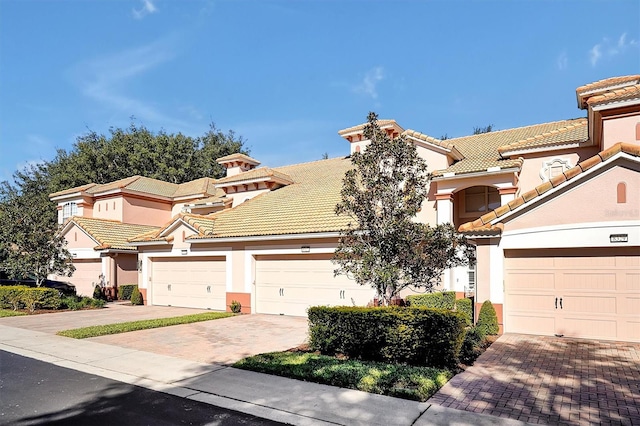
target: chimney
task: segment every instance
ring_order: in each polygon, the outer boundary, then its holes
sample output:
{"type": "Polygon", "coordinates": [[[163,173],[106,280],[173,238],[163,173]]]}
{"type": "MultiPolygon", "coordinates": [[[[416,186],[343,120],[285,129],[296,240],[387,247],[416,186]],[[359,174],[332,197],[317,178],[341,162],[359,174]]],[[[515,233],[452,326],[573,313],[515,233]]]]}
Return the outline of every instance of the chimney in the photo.
{"type": "Polygon", "coordinates": [[[248,156],[240,153],[236,153],[234,154],[228,155],[217,159],[216,161],[221,165],[226,168],[226,175],[227,177],[236,175],[249,170],[253,169],[261,163],[259,161],[248,156]]]}

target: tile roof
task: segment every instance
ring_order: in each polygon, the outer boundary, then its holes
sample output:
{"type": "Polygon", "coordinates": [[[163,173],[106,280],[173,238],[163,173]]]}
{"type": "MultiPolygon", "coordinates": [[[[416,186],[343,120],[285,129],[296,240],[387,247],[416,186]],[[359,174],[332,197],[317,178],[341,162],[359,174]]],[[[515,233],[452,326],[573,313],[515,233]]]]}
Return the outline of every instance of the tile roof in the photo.
{"type": "Polygon", "coordinates": [[[521,167],[521,160],[500,158],[499,148],[531,138],[550,133],[569,126],[573,126],[584,121],[584,118],[574,119],[545,123],[510,129],[502,130],[456,138],[448,139],[447,142],[453,145],[465,158],[454,163],[446,169],[434,171],[433,176],[440,176],[446,173],[462,174],[485,171],[489,168],[498,167],[502,169],[516,167],[521,167]]]}
{"type": "Polygon", "coordinates": [[[588,121],[585,117],[584,119],[578,119],[563,127],[558,128],[505,145],[498,148],[498,152],[503,155],[517,150],[539,148],[565,144],[569,143],[586,141],[588,138],[588,121]]]}
{"type": "Polygon", "coordinates": [[[277,170],[266,167],[262,167],[260,168],[254,169],[231,176],[225,177],[216,181],[216,185],[238,182],[274,177],[287,182],[291,182],[291,177],[285,173],[277,170]]]}
{"type": "MultiPolygon", "coordinates": [[[[159,180],[141,176],[137,176],[137,179],[121,187],[123,189],[131,190],[164,197],[172,197],[175,192],[179,189],[179,185],[177,184],[166,182],[159,180]]],[[[105,187],[98,192],[103,192],[107,190],[105,187]]],[[[104,186],[111,185],[108,184],[104,186]]]]}
{"type": "MultiPolygon", "coordinates": [[[[364,123],[344,129],[338,131],[338,134],[342,136],[343,135],[354,132],[359,130],[363,130],[368,123],[364,123]]],[[[379,119],[377,121],[378,127],[382,127],[395,124],[396,126],[400,127],[395,120],[391,119],[379,119]]]]}
{"type": "Polygon", "coordinates": [[[178,187],[172,195],[173,198],[201,194],[212,195],[216,193],[215,183],[215,179],[206,177],[198,179],[192,181],[183,183],[178,185],[178,187]]]}
{"type": "Polygon", "coordinates": [[[453,148],[453,144],[446,140],[441,140],[411,129],[406,129],[401,135],[418,139],[426,142],[432,144],[436,145],[449,150],[453,148]]]}
{"type": "Polygon", "coordinates": [[[627,83],[636,83],[640,82],[640,75],[629,75],[627,76],[621,76],[604,79],[591,83],[579,87],[575,90],[579,94],[583,94],[587,92],[597,91],[598,90],[627,83]]]}
{"type": "Polygon", "coordinates": [[[191,239],[293,234],[327,232],[334,232],[344,229],[351,220],[343,215],[339,216],[335,215],[335,207],[340,200],[340,193],[345,173],[353,167],[349,158],[337,158],[276,168],[278,172],[291,176],[293,183],[279,189],[262,194],[232,209],[224,210],[206,217],[201,217],[200,227],[212,226],[209,231],[191,239]]]}
{"type": "Polygon", "coordinates": [[[226,162],[230,162],[240,160],[250,164],[259,165],[260,161],[241,153],[236,153],[225,156],[216,159],[216,163],[217,162],[221,164],[226,162]]]}
{"type": "Polygon", "coordinates": [[[468,233],[476,233],[480,231],[495,230],[491,222],[501,217],[527,203],[541,196],[548,191],[561,185],[575,178],[590,169],[607,160],[617,154],[623,152],[636,157],[640,157],[640,145],[636,145],[624,143],[619,143],[582,162],[561,174],[525,193],[508,203],[482,216],[477,220],[463,224],[458,228],[459,232],[468,233]]]}
{"type": "Polygon", "coordinates": [[[132,243],[141,242],[164,242],[174,240],[171,236],[162,235],[165,233],[175,225],[177,221],[182,221],[194,228],[200,234],[210,233],[213,227],[213,223],[209,216],[200,215],[188,213],[179,213],[161,227],[157,227],[150,231],[131,236],[127,241],[132,243]]]}
{"type": "Polygon", "coordinates": [[[213,203],[227,203],[232,201],[232,199],[225,196],[226,195],[223,189],[217,188],[215,191],[214,195],[204,198],[200,198],[189,202],[185,205],[192,206],[200,206],[213,203]]]}
{"type": "Polygon", "coordinates": [[[591,97],[586,101],[589,106],[601,105],[602,104],[630,99],[635,99],[640,98],[640,84],[633,85],[617,89],[601,94],[591,97]]]}
{"type": "Polygon", "coordinates": [[[117,221],[111,220],[81,217],[72,217],[69,222],[76,224],[100,244],[94,249],[109,249],[130,250],[135,251],[136,247],[128,245],[128,240],[139,234],[157,231],[159,227],[144,225],[128,224],[117,221]]]}
{"type": "Polygon", "coordinates": [[[63,195],[71,194],[85,191],[97,185],[94,183],[89,183],[84,185],[83,185],[56,192],[49,195],[50,198],[52,198],[63,195]]]}

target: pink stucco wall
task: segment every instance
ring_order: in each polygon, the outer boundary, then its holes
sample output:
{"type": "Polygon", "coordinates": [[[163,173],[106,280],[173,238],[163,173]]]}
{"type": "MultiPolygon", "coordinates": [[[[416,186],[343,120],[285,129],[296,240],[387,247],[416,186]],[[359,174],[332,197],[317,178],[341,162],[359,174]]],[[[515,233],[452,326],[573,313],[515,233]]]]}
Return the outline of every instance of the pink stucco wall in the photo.
{"type": "MultiPolygon", "coordinates": [[[[623,167],[613,167],[585,182],[560,193],[540,206],[505,224],[505,231],[543,226],[564,225],[577,223],[600,222],[608,222],[626,220],[640,220],[640,170],[635,170],[623,167]],[[626,203],[618,203],[618,186],[621,182],[626,184],[626,203]]],[[[636,168],[640,169],[636,164],[636,168]]]]}
{"type": "Polygon", "coordinates": [[[75,225],[73,225],[63,236],[67,242],[67,249],[91,249],[99,244],[92,239],[82,230],[75,225]]]}
{"type": "Polygon", "coordinates": [[[166,203],[150,200],[132,197],[122,197],[123,213],[122,215],[124,223],[161,226],[167,223],[172,218],[171,209],[171,203],[166,203]]]}
{"type": "Polygon", "coordinates": [[[119,253],[116,258],[117,272],[117,285],[134,284],[138,284],[137,258],[137,254],[127,254],[119,253]]]}
{"type": "Polygon", "coordinates": [[[603,150],[608,148],[617,143],[622,142],[640,145],[640,140],[637,139],[636,130],[636,126],[640,121],[640,113],[635,113],[637,114],[621,117],[609,117],[603,118],[603,150]]]}
{"type": "Polygon", "coordinates": [[[123,201],[122,196],[115,196],[117,197],[102,198],[95,201],[93,211],[93,218],[112,220],[123,221],[123,201]]]}

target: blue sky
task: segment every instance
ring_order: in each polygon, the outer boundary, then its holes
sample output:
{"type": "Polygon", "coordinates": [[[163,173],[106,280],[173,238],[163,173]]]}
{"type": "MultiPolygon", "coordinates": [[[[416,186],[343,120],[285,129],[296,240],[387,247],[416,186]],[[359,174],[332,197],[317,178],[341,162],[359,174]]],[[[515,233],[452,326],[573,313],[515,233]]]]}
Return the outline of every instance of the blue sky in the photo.
{"type": "Polygon", "coordinates": [[[348,143],[337,135],[338,130],[363,122],[371,109],[384,118],[395,118],[403,128],[411,128],[436,137],[469,135],[474,127],[490,124],[499,129],[583,116],[576,106],[575,87],[607,77],[640,73],[640,1],[375,1],[165,0],[71,1],[1,0],[0,5],[0,180],[9,179],[14,171],[30,162],[53,159],[56,148],[70,149],[76,138],[91,129],[105,134],[111,126],[126,127],[132,117],[149,128],[197,136],[204,133],[212,121],[224,131],[231,129],[246,139],[251,155],[269,167],[348,154],[348,143]]]}

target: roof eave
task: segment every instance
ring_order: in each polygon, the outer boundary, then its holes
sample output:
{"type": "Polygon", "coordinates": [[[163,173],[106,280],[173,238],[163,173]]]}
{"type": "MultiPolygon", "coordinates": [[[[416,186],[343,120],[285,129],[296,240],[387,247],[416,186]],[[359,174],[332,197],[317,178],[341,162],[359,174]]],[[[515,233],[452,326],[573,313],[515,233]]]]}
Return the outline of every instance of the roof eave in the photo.
{"type": "Polygon", "coordinates": [[[501,156],[505,157],[535,153],[539,153],[549,151],[553,151],[576,148],[586,147],[594,145],[590,139],[583,139],[585,140],[576,141],[569,143],[557,144],[544,146],[540,146],[528,148],[524,148],[511,150],[507,150],[499,151],[501,156]]]}
{"type": "Polygon", "coordinates": [[[284,240],[299,239],[324,238],[332,238],[341,236],[339,231],[335,231],[333,232],[312,233],[298,234],[266,235],[258,236],[248,236],[226,237],[196,238],[188,238],[185,240],[193,244],[198,243],[208,243],[231,242],[258,241],[284,240]]]}
{"type": "Polygon", "coordinates": [[[486,176],[512,173],[521,171],[521,167],[510,167],[505,169],[493,170],[489,171],[489,169],[484,171],[465,173],[455,174],[445,174],[433,177],[432,180],[437,181],[445,181],[449,180],[471,178],[481,176],[486,176]]]}

